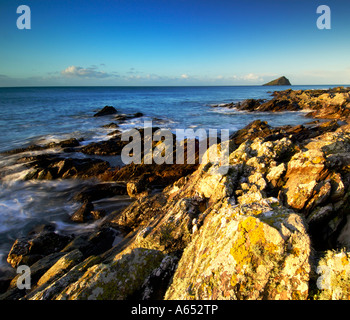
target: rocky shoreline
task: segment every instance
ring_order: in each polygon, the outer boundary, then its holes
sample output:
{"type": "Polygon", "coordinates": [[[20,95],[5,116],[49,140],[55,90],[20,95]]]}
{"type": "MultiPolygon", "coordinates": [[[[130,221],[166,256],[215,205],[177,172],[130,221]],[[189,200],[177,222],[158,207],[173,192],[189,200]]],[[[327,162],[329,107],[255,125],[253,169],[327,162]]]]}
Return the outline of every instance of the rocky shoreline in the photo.
{"type": "Polygon", "coordinates": [[[272,93],[273,98],[267,101],[260,99],[248,99],[241,102],[218,105],[214,105],[213,107],[235,108],[242,111],[253,112],[257,111],[262,112],[306,111],[306,116],[311,118],[330,119],[334,119],[346,121],[349,117],[350,113],[349,100],[349,88],[339,87],[330,89],[308,90],[295,90],[289,89],[282,91],[276,91],[272,93]]]}
{"type": "Polygon", "coordinates": [[[111,106],[107,106],[94,115],[115,117],[109,126],[116,130],[109,140],[82,145],[76,138],[42,146],[36,145],[9,151],[6,155],[17,155],[16,161],[28,169],[25,180],[96,179],[96,183],[81,190],[73,196],[82,205],[70,218],[76,222],[102,221],[95,230],[76,235],[59,233],[52,224],[35,227],[26,237],[15,240],[6,260],[14,269],[0,277],[0,300],[126,299],[350,299],[350,220],[350,187],[350,88],[339,87],[327,90],[287,90],[273,93],[273,98],[268,101],[250,99],[242,102],[218,106],[252,112],[309,111],[306,116],[323,119],[303,125],[272,128],[268,123],[256,120],[230,136],[229,169],[224,175],[215,162],[199,164],[197,151],[195,164],[131,164],[121,167],[112,167],[109,163],[93,156],[119,155],[126,142],[121,140],[118,123],[143,114],[123,115],[111,106]],[[129,196],[132,202],[108,214],[94,208],[93,201],[114,195],[129,196]],[[31,289],[18,289],[16,268],[20,265],[29,265],[31,272],[31,289]],[[59,149],[59,153],[51,154],[50,149],[59,149]]]}

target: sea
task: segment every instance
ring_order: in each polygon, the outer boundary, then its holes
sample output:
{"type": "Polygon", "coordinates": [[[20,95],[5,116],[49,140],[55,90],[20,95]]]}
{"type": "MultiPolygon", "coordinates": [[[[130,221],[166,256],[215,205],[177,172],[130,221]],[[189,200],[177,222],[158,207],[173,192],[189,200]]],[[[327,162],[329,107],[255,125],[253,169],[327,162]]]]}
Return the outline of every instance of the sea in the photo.
{"type": "MultiPolygon", "coordinates": [[[[273,87],[259,86],[157,87],[28,87],[0,88],[0,173],[5,169],[10,174],[0,175],[0,268],[8,268],[6,257],[14,241],[18,238],[25,236],[31,228],[44,223],[53,223],[59,232],[76,233],[94,229],[99,222],[78,224],[70,221],[69,216],[81,205],[72,200],[72,193],[95,181],[80,181],[75,179],[47,181],[24,181],[25,169],[16,165],[16,155],[1,154],[2,152],[35,144],[45,144],[71,138],[83,139],[82,144],[109,139],[111,130],[102,126],[114,121],[112,116],[93,117],[94,113],[107,105],[115,107],[119,113],[130,114],[140,112],[144,115],[138,118],[130,119],[120,125],[120,130],[127,130],[131,128],[143,128],[145,121],[152,121],[153,126],[174,130],[179,129],[228,129],[233,132],[242,128],[256,119],[267,121],[271,126],[294,125],[310,122],[310,118],[305,118],[305,112],[259,113],[250,113],[227,108],[214,108],[213,105],[221,105],[250,98],[261,99],[270,99],[273,91],[291,88],[295,90],[304,89],[327,89],[335,86],[314,86],[273,87]]],[[[95,209],[104,209],[109,212],[128,203],[129,199],[125,195],[94,202],[95,209]]],[[[113,164],[115,159],[110,158],[106,159],[113,164]]]]}

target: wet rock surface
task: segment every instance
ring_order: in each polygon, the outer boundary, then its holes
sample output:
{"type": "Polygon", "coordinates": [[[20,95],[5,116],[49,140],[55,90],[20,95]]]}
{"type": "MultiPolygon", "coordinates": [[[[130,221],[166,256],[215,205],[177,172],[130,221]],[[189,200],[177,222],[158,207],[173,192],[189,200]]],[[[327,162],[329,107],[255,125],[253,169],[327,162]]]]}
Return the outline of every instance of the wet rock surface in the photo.
{"type": "Polygon", "coordinates": [[[28,146],[28,147],[15,149],[4,152],[3,154],[7,155],[25,153],[23,152],[40,151],[55,148],[61,148],[63,152],[72,152],[74,151],[76,147],[80,146],[80,141],[75,138],[71,138],[71,139],[64,140],[59,142],[51,142],[47,144],[43,145],[32,145],[28,146]]]}
{"type": "Polygon", "coordinates": [[[62,179],[75,178],[87,178],[94,177],[106,171],[109,167],[109,162],[98,159],[92,159],[88,158],[84,159],[72,158],[64,158],[59,156],[47,154],[43,154],[43,155],[23,157],[18,160],[18,163],[22,163],[32,170],[25,176],[25,180],[30,180],[34,179],[43,180],[52,180],[62,178],[62,179]]]}
{"type": "Polygon", "coordinates": [[[30,234],[28,238],[17,239],[14,243],[8,255],[7,261],[11,266],[15,268],[19,265],[23,264],[30,265],[47,255],[57,252],[64,248],[68,243],[71,239],[71,236],[63,235],[50,231],[45,230],[38,233],[30,234]]]}

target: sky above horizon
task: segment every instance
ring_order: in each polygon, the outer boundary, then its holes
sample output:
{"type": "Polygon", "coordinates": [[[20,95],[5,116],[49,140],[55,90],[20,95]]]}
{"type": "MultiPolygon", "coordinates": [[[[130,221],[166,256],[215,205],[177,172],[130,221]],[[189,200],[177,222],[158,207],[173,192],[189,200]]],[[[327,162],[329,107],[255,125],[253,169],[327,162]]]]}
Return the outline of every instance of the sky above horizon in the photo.
{"type": "Polygon", "coordinates": [[[350,84],[350,42],[348,36],[350,29],[350,0],[285,0],[253,1],[195,0],[54,0],[0,0],[0,86],[47,86],[64,85],[69,86],[102,85],[259,85],[284,75],[295,85],[322,84],[350,84]],[[17,7],[24,4],[31,8],[31,30],[19,30],[15,22],[20,15],[16,13],[17,7]],[[317,29],[316,22],[320,15],[316,12],[318,5],[328,5],[331,10],[331,30],[317,29]]]}

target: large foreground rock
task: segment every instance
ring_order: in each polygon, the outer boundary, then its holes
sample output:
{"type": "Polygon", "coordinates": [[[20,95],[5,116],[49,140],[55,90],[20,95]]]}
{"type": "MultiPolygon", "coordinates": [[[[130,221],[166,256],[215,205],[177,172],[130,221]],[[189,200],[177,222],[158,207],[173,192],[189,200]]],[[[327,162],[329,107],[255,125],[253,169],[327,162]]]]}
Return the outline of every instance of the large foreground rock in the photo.
{"type": "Polygon", "coordinates": [[[88,269],[79,280],[66,287],[61,293],[55,297],[59,300],[63,299],[86,300],[119,300],[126,299],[138,290],[153,270],[160,266],[164,256],[161,252],[153,250],[139,248],[135,249],[130,252],[124,252],[116,256],[111,264],[97,264],[88,269]]]}
{"type": "Polygon", "coordinates": [[[241,207],[224,203],[221,208],[208,214],[203,225],[190,244],[186,248],[180,261],[172,282],[165,296],[166,299],[255,299],[306,299],[308,292],[308,285],[310,266],[309,262],[310,254],[310,241],[306,231],[306,226],[302,217],[282,207],[277,202],[266,200],[266,205],[257,204],[241,207]]]}

